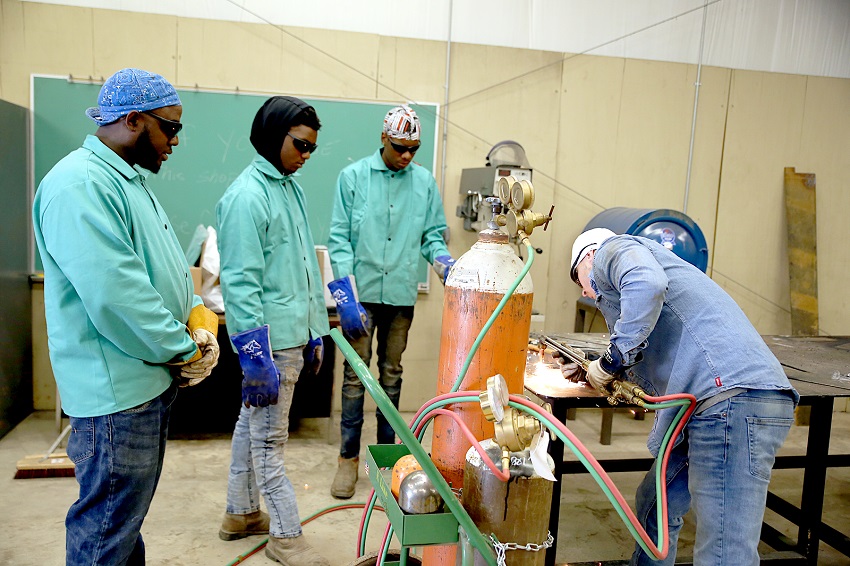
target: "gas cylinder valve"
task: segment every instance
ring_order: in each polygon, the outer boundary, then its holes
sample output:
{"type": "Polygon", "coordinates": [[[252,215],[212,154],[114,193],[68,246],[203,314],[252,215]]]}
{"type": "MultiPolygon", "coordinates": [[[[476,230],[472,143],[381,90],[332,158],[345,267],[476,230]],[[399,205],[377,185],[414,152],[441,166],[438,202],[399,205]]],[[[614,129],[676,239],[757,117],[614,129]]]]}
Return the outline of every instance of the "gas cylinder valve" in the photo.
{"type": "Polygon", "coordinates": [[[489,422],[494,422],[495,434],[495,440],[502,450],[502,464],[503,470],[507,470],[509,466],[509,453],[518,452],[530,447],[532,441],[542,428],[540,422],[534,418],[509,406],[509,395],[506,382],[502,374],[497,374],[487,379],[487,389],[479,394],[479,401],[485,417],[489,422]]]}
{"type": "Polygon", "coordinates": [[[528,237],[536,226],[544,226],[544,232],[552,218],[555,205],[552,205],[548,214],[537,213],[530,210],[534,203],[535,195],[532,183],[526,179],[518,180],[512,176],[501,177],[498,183],[498,193],[501,204],[509,210],[502,216],[506,219],[504,225],[510,236],[522,240],[528,237]]]}

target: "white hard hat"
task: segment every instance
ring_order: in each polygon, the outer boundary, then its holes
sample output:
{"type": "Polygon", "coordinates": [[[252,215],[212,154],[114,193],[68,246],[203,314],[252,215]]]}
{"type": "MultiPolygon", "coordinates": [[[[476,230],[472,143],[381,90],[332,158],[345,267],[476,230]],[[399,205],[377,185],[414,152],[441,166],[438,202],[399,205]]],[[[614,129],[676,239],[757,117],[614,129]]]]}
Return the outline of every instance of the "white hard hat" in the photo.
{"type": "Polygon", "coordinates": [[[578,264],[584,257],[588,253],[592,250],[596,250],[606,240],[618,234],[606,228],[593,228],[582,233],[577,237],[572,247],[571,258],[570,277],[574,282],[578,282],[577,275],[577,268],[578,264]]]}

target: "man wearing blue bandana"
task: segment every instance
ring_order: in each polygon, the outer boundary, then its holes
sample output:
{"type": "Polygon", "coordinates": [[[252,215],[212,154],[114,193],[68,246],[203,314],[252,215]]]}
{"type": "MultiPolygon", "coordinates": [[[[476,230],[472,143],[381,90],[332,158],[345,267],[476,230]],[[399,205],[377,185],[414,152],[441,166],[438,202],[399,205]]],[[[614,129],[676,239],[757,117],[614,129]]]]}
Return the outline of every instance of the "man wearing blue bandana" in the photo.
{"type": "Polygon", "coordinates": [[[194,385],[209,375],[218,358],[217,318],[194,293],[190,271],[174,230],[148,183],[149,173],[156,173],[178,143],[182,106],[175,88],[160,75],[128,67],[107,78],[100,92],[97,106],[85,111],[99,128],[76,150],[57,163],[43,179],[34,198],[33,217],[35,237],[44,268],[46,317],[51,363],[65,412],[70,416],[71,432],[67,448],[80,487],[79,497],[66,514],[66,563],[70,565],[106,565],[145,564],[145,548],[140,529],[151,502],[162,468],[171,406],[179,386],[194,385]]]}
{"type": "MultiPolygon", "coordinates": [[[[406,347],[416,300],[419,257],[423,257],[433,266],[443,284],[454,262],[443,239],[446,223],[442,203],[434,176],[412,160],[420,145],[420,122],[415,112],[407,105],[390,109],[384,120],[380,150],[344,168],[339,176],[329,235],[328,249],[336,281],[328,284],[338,308],[342,330],[354,349],[368,367],[371,359],[373,338],[377,333],[377,351],[380,383],[394,405],[398,408],[402,379],[401,357],[406,347]]],[[[357,479],[363,412],[364,386],[346,361],[342,389],[341,446],[337,472],[331,488],[331,495],[344,500],[353,496],[357,479]]],[[[394,430],[378,410],[378,444],[394,443],[394,430]]]]}
{"type": "MultiPolygon", "coordinates": [[[[611,342],[603,356],[591,362],[585,376],[588,383],[606,395],[615,377],[635,383],[653,396],[687,393],[697,398],[696,408],[669,457],[666,478],[668,508],[669,552],[665,560],[654,561],[638,544],[631,558],[631,565],[671,565],[675,563],[677,542],[685,514],[693,506],[696,522],[693,564],[722,566],[759,564],[758,547],[772,465],[793,421],[793,409],[799,398],[774,355],[731,297],[704,273],[653,240],[637,236],[617,235],[605,228],[594,228],[579,235],[572,248],[570,275],[585,296],[595,301],[609,328],[611,342]]],[[[638,489],[636,497],[637,515],[652,540],[657,540],[656,498],[655,463],[638,489]]],[[[657,411],[647,445],[655,457],[676,413],[676,407],[657,411]]]]}
{"type": "Polygon", "coordinates": [[[284,451],[288,436],[289,412],[296,382],[305,363],[316,373],[322,361],[322,336],[330,333],[322,281],[307,216],[305,193],[295,178],[317,147],[317,135],[321,125],[314,108],[298,98],[278,95],[267,100],[256,114],[249,138],[258,154],[226,191],[216,207],[221,268],[220,275],[228,329],[242,369],[242,407],[234,430],[225,517],[218,536],[226,541],[269,532],[266,556],[287,566],[324,566],[329,563],[308,545],[302,533],[295,492],[284,470],[284,451]],[[260,512],[260,496],[265,500],[269,515],[260,512]]]}

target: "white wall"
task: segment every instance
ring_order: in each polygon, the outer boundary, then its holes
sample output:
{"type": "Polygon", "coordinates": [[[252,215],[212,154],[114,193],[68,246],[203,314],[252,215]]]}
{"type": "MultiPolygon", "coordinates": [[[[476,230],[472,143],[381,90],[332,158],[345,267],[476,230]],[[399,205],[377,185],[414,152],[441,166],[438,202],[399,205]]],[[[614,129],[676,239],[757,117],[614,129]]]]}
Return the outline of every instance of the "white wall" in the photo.
{"type": "Polygon", "coordinates": [[[400,3],[390,0],[204,0],[42,0],[47,3],[220,20],[368,33],[377,35],[541,50],[676,62],[697,63],[704,8],[706,13],[704,64],[728,68],[850,78],[850,2],[843,0],[436,0],[400,3]]]}

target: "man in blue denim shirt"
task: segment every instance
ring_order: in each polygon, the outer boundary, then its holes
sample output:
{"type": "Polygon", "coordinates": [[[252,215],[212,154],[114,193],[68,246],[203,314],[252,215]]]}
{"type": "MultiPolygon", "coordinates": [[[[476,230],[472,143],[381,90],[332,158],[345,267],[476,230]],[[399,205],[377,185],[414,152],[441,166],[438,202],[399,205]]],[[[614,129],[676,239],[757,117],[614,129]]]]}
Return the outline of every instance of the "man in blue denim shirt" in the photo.
{"type": "MultiPolygon", "coordinates": [[[[634,382],[653,396],[686,393],[694,395],[699,403],[668,460],[667,477],[670,552],[664,561],[653,560],[637,545],[630,564],[673,564],[683,517],[693,502],[697,525],[693,563],[703,565],[750,565],[760,563],[757,551],[769,480],[775,456],[792,423],[794,406],[799,399],[774,355],[733,299],[701,271],[651,239],[615,234],[599,227],[579,235],[572,249],[571,278],[582,287],[582,295],[595,300],[608,325],[611,341],[605,354],[589,366],[586,381],[603,392],[615,377],[634,382]]],[[[650,536],[657,540],[655,474],[654,464],[636,494],[637,515],[650,536]]],[[[662,440],[675,414],[675,408],[658,411],[647,445],[656,457],[662,440]]]]}

